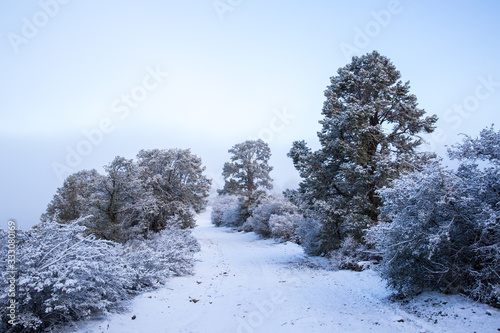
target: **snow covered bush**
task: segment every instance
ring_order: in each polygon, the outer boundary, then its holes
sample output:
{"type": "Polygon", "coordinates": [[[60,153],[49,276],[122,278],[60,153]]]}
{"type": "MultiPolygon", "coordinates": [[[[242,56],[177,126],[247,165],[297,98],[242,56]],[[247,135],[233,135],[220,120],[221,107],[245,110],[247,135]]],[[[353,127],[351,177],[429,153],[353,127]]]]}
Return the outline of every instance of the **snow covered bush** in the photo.
{"type": "MultiPolygon", "coordinates": [[[[78,221],[66,224],[51,222],[42,223],[25,233],[18,231],[17,262],[18,277],[16,294],[17,312],[16,324],[12,328],[13,332],[28,332],[41,330],[63,322],[82,319],[94,314],[106,313],[130,295],[133,281],[133,277],[123,258],[121,245],[108,241],[96,239],[94,235],[84,236],[85,227],[78,225],[78,221]]],[[[6,307],[1,306],[0,311],[3,323],[7,322],[6,307]]],[[[3,289],[1,300],[5,300],[5,289],[3,289]]]]}
{"type": "Polygon", "coordinates": [[[371,231],[373,238],[384,253],[384,259],[382,274],[399,293],[411,295],[428,288],[445,287],[454,288],[465,281],[462,274],[466,274],[462,260],[473,255],[466,243],[470,238],[473,229],[470,210],[459,212],[464,203],[461,198],[469,199],[462,190],[465,186],[462,180],[451,172],[443,169],[436,163],[419,173],[413,173],[395,181],[393,188],[380,190],[385,205],[382,209],[382,216],[389,222],[381,223],[371,231]]]}
{"type": "Polygon", "coordinates": [[[286,212],[282,215],[278,215],[274,214],[270,216],[269,221],[270,232],[272,237],[281,239],[285,241],[291,241],[299,244],[299,237],[296,232],[297,228],[302,222],[304,218],[301,214],[295,213],[290,213],[286,212]]]}
{"type": "Polygon", "coordinates": [[[270,225],[270,220],[272,216],[278,216],[286,214],[293,214],[297,213],[297,208],[290,201],[280,194],[273,194],[261,200],[263,201],[253,210],[252,216],[248,218],[244,225],[244,229],[250,229],[259,234],[265,237],[274,237],[279,238],[283,235],[291,235],[295,234],[295,224],[291,222],[284,223],[283,219],[275,220],[276,229],[281,235],[274,235],[270,225]],[[284,230],[285,227],[291,228],[291,230],[284,230]]]}
{"type": "Polygon", "coordinates": [[[330,253],[330,262],[333,268],[339,269],[360,270],[364,269],[359,265],[362,263],[368,264],[377,263],[381,260],[381,253],[375,250],[368,245],[360,242],[355,238],[350,235],[343,240],[339,249],[330,253]]]}
{"type": "MultiPolygon", "coordinates": [[[[194,260],[193,253],[199,250],[199,245],[189,229],[182,229],[178,226],[171,226],[158,233],[150,233],[147,238],[131,240],[124,245],[111,241],[98,239],[92,234],[87,234],[83,218],[65,224],[47,221],[35,226],[27,232],[18,231],[16,255],[18,275],[16,295],[17,309],[14,327],[8,324],[9,319],[6,306],[0,307],[0,331],[19,332],[36,332],[72,321],[82,320],[94,315],[105,314],[119,306],[121,302],[140,291],[151,289],[164,283],[169,277],[192,273],[194,260]]],[[[0,303],[8,304],[9,297],[6,275],[0,282],[0,303]]],[[[2,258],[6,258],[6,232],[0,229],[0,242],[2,258]]],[[[7,270],[6,261],[2,259],[0,268],[4,275],[7,270]]]]}
{"type": "Polygon", "coordinates": [[[376,243],[383,252],[385,259],[382,266],[382,275],[387,279],[389,284],[402,294],[411,295],[426,289],[437,289],[447,293],[464,293],[483,302],[500,307],[500,226],[499,222],[500,182],[500,133],[495,133],[492,128],[483,131],[478,139],[467,138],[462,145],[455,146],[450,152],[450,157],[459,159],[461,164],[457,171],[450,171],[434,163],[417,172],[406,175],[395,181],[392,188],[385,188],[380,191],[384,204],[381,213],[384,222],[371,229],[367,237],[376,243]],[[478,168],[477,158],[490,163],[485,169],[478,168]]]}
{"type": "Polygon", "coordinates": [[[299,224],[297,228],[296,233],[299,239],[300,245],[304,248],[304,252],[309,255],[320,255],[321,253],[320,233],[321,225],[317,220],[310,218],[304,218],[299,224]]]}
{"type": "Polygon", "coordinates": [[[237,196],[233,195],[220,195],[214,199],[212,207],[211,218],[212,223],[217,226],[232,227],[239,227],[245,222],[243,216],[242,207],[242,203],[237,196]]]}
{"type": "Polygon", "coordinates": [[[133,272],[135,285],[136,289],[147,289],[164,284],[169,277],[189,274],[193,274],[194,253],[200,250],[199,244],[188,229],[181,229],[174,227],[169,227],[159,233],[151,233],[147,239],[135,239],[128,242],[124,245],[124,257],[133,272]]]}

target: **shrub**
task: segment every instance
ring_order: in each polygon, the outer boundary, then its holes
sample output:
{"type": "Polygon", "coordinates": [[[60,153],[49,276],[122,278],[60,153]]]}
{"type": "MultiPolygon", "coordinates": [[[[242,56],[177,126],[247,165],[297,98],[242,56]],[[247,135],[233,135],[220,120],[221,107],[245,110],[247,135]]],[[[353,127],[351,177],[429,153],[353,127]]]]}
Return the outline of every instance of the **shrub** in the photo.
{"type": "Polygon", "coordinates": [[[269,225],[272,238],[277,238],[281,239],[285,241],[291,241],[299,244],[299,237],[297,234],[297,227],[303,222],[304,218],[301,214],[293,213],[285,213],[282,215],[271,215],[269,219],[269,225]]]}
{"type": "MultiPolygon", "coordinates": [[[[85,319],[95,315],[106,314],[120,305],[122,301],[141,291],[156,287],[164,283],[168,277],[192,273],[193,263],[193,253],[199,250],[199,246],[189,229],[182,230],[178,227],[169,227],[159,233],[150,233],[149,238],[131,240],[124,245],[110,241],[98,239],[92,234],[88,235],[83,218],[64,224],[53,222],[45,222],[37,225],[27,232],[17,231],[17,249],[16,247],[18,278],[15,298],[17,306],[14,326],[10,325],[6,306],[0,307],[0,332],[37,332],[53,328],[64,323],[85,319]]],[[[5,276],[0,282],[0,303],[8,304],[9,298],[7,280],[5,276]]],[[[0,254],[6,258],[6,232],[0,229],[0,254]]],[[[6,261],[2,259],[0,266],[1,272],[7,272],[6,261]]]]}
{"type": "Polygon", "coordinates": [[[321,255],[321,241],[320,236],[321,224],[317,220],[310,218],[304,218],[298,226],[296,232],[300,243],[303,248],[305,253],[309,255],[321,255]]]}
{"type": "Polygon", "coordinates": [[[221,195],[214,199],[211,216],[211,220],[213,224],[217,226],[234,227],[239,227],[245,222],[243,216],[242,207],[242,203],[237,196],[233,195],[221,195]]]}
{"type": "MultiPolygon", "coordinates": [[[[25,234],[18,230],[17,264],[18,276],[16,297],[18,317],[10,331],[38,331],[71,320],[80,320],[95,314],[106,313],[132,293],[132,272],[126,269],[126,263],[121,255],[122,251],[121,245],[108,241],[96,239],[94,235],[84,236],[85,227],[79,226],[77,221],[67,224],[52,222],[41,223],[25,234]]],[[[2,322],[6,323],[8,319],[5,307],[1,307],[2,322]]],[[[6,305],[7,294],[3,292],[0,301],[6,305]]]]}
{"type": "Polygon", "coordinates": [[[373,261],[373,257],[366,244],[361,243],[352,236],[347,236],[342,242],[340,248],[330,253],[331,257],[330,260],[335,268],[340,269],[344,269],[355,270],[359,268],[359,262],[368,262],[373,261]]]}
{"type": "Polygon", "coordinates": [[[165,283],[169,277],[193,273],[193,257],[194,253],[200,250],[199,244],[196,239],[192,236],[190,231],[185,229],[182,230],[174,227],[168,227],[159,233],[151,233],[147,239],[135,239],[126,243],[124,247],[124,256],[134,274],[135,287],[142,290],[156,287],[165,283]]]}
{"type": "Polygon", "coordinates": [[[498,220],[499,216],[495,206],[491,206],[482,197],[491,187],[484,182],[488,178],[471,169],[466,172],[454,172],[443,169],[437,163],[425,168],[422,172],[409,174],[394,182],[394,188],[381,190],[381,194],[385,204],[382,210],[382,216],[386,221],[370,231],[368,237],[377,243],[385,258],[382,267],[382,274],[399,293],[405,295],[413,295],[427,289],[437,289],[446,293],[464,293],[483,302],[500,307],[500,237],[498,220]]]}
{"type": "MultiPolygon", "coordinates": [[[[263,199],[261,203],[254,209],[252,215],[245,223],[244,228],[253,230],[256,233],[265,237],[274,237],[270,224],[270,220],[273,215],[278,216],[286,214],[284,213],[293,214],[297,213],[297,207],[282,195],[273,194],[263,199]]],[[[295,230],[280,230],[280,234],[288,234],[290,235],[295,234],[295,230]]],[[[293,223],[283,223],[283,219],[279,219],[282,226],[283,227],[287,226],[291,228],[295,227],[293,223]]],[[[275,236],[278,238],[281,236],[275,236]]]]}

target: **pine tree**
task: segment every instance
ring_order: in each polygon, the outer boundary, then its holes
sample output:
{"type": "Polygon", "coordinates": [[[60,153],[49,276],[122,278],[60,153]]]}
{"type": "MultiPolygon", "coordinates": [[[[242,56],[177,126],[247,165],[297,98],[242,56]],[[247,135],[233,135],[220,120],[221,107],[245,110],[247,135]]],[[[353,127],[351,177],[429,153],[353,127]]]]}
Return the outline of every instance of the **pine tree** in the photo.
{"type": "Polygon", "coordinates": [[[268,164],[271,154],[269,145],[260,139],[258,140],[248,140],[232,147],[228,152],[232,154],[231,158],[231,162],[225,162],[222,174],[225,180],[225,184],[223,189],[218,191],[219,195],[229,194],[236,195],[244,201],[244,208],[248,217],[249,213],[248,210],[264,192],[265,189],[272,190],[272,180],[269,174],[274,168],[268,164]]]}
{"type": "Polygon", "coordinates": [[[304,141],[295,142],[288,155],[303,179],[298,190],[287,193],[310,217],[321,220],[320,243],[319,251],[326,252],[339,247],[343,239],[348,235],[361,242],[364,229],[377,222],[381,203],[377,190],[387,185],[403,171],[417,169],[432,157],[416,150],[423,143],[418,134],[433,132],[436,116],[424,117],[425,111],[417,107],[417,99],[410,91],[409,82],[401,83],[401,76],[389,59],[374,51],[361,57],[353,57],[352,62],[338,70],[338,75],[331,77],[331,84],[325,92],[326,99],[322,113],[324,117],[320,122],[322,129],[318,134],[321,148],[313,153],[304,141]]]}

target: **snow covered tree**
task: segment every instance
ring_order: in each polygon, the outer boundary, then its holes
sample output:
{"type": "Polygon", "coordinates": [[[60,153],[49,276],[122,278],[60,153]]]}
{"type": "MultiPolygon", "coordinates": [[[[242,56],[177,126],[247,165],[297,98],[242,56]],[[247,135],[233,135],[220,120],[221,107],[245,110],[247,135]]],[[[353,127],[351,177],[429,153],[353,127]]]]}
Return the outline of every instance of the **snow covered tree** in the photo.
{"type": "Polygon", "coordinates": [[[151,231],[158,232],[164,229],[168,223],[174,223],[181,227],[194,227],[194,214],[202,211],[206,205],[211,181],[203,175],[204,168],[201,164],[201,159],[186,150],[175,149],[165,150],[154,150],[143,150],[138,153],[138,162],[118,156],[108,165],[104,167],[106,174],[101,176],[96,170],[78,172],[68,177],[42,216],[42,221],[55,221],[61,223],[66,223],[78,218],[89,217],[83,220],[88,231],[102,239],[111,240],[123,243],[139,235],[145,235],[151,231]]]}
{"type": "Polygon", "coordinates": [[[477,194],[481,201],[493,207],[497,206],[500,199],[500,132],[495,132],[492,126],[481,131],[479,137],[474,139],[467,135],[461,144],[454,145],[448,152],[450,158],[459,160],[461,163],[457,174],[463,178],[468,178],[473,179],[475,184],[482,184],[478,189],[477,194]],[[479,163],[485,166],[481,170],[479,163]]]}
{"type": "Polygon", "coordinates": [[[47,208],[46,212],[41,217],[41,221],[56,221],[60,223],[66,223],[85,216],[93,214],[93,207],[92,203],[95,197],[99,183],[103,180],[103,176],[98,173],[95,169],[90,170],[85,170],[77,172],[67,177],[64,182],[62,187],[58,188],[56,193],[47,208]]]}
{"type": "Polygon", "coordinates": [[[260,139],[258,140],[248,140],[232,147],[228,152],[232,154],[231,158],[231,162],[225,162],[222,174],[225,180],[225,184],[223,190],[218,190],[219,194],[229,194],[236,195],[243,199],[247,218],[250,215],[249,208],[258,200],[259,196],[263,194],[265,189],[269,190],[272,189],[272,180],[269,174],[274,168],[268,164],[271,154],[269,145],[260,139]]]}
{"type": "Polygon", "coordinates": [[[104,167],[106,174],[97,185],[96,191],[92,203],[98,215],[87,224],[89,231],[103,239],[111,240],[119,242],[123,242],[136,235],[131,235],[130,228],[139,223],[138,219],[139,217],[135,212],[136,207],[149,197],[151,194],[139,179],[138,169],[133,160],[117,156],[111,163],[104,167]]]}
{"type": "Polygon", "coordinates": [[[338,70],[338,75],[331,77],[331,84],[325,92],[326,99],[323,110],[322,130],[317,134],[322,148],[314,152],[302,141],[295,142],[288,156],[292,158],[295,167],[300,173],[303,180],[295,192],[288,192],[289,196],[308,216],[321,222],[320,242],[319,253],[328,252],[339,247],[344,238],[349,235],[361,242],[364,230],[377,222],[381,203],[377,190],[387,185],[403,172],[418,169],[432,157],[417,150],[422,141],[418,134],[433,132],[436,116],[424,117],[425,111],[417,107],[417,99],[410,91],[409,82],[401,83],[401,76],[389,59],[375,51],[360,57],[353,57],[352,62],[338,70]]]}
{"type": "Polygon", "coordinates": [[[395,180],[392,188],[384,188],[379,191],[384,202],[381,214],[382,222],[368,233],[369,241],[376,243],[383,253],[385,259],[381,267],[383,276],[388,280],[389,284],[402,294],[411,295],[426,289],[436,289],[449,293],[465,293],[478,300],[500,307],[500,208],[498,204],[500,200],[500,132],[496,133],[491,129],[482,130],[480,137],[476,139],[466,138],[462,144],[454,146],[449,152],[450,157],[459,159],[460,165],[457,171],[446,170],[436,162],[429,165],[420,172],[414,172],[395,180]],[[477,159],[490,162],[482,168],[478,168],[477,159]]]}
{"type": "MultiPolygon", "coordinates": [[[[68,177],[49,205],[41,223],[28,232],[17,235],[19,255],[18,307],[19,321],[13,331],[40,331],[68,321],[86,318],[92,315],[106,313],[129,295],[138,291],[153,288],[165,282],[167,277],[190,273],[193,266],[193,253],[199,250],[199,245],[189,229],[182,229],[194,225],[193,215],[202,211],[206,205],[210,182],[202,173],[201,160],[185,149],[140,151],[137,162],[117,156],[109,165],[104,167],[106,174],[101,176],[95,170],[78,172],[68,177]]],[[[5,281],[1,281],[0,300],[6,300],[5,281]]],[[[7,316],[5,309],[0,309],[0,316],[5,324],[7,316]]],[[[0,236],[5,234],[0,229],[0,236]]]]}
{"type": "Polygon", "coordinates": [[[195,227],[194,213],[201,213],[207,204],[207,199],[212,181],[203,175],[204,168],[200,158],[191,153],[189,149],[173,149],[165,150],[153,149],[151,150],[141,150],[137,156],[140,170],[140,176],[146,187],[152,188],[154,197],[157,203],[155,212],[150,215],[148,229],[152,231],[157,232],[165,228],[167,221],[174,219],[178,221],[182,227],[195,227]]]}
{"type": "Polygon", "coordinates": [[[461,144],[454,145],[453,148],[448,150],[449,156],[454,159],[458,159],[463,162],[468,161],[473,164],[476,160],[480,160],[490,162],[493,168],[497,168],[500,164],[500,133],[494,131],[494,125],[490,127],[482,130],[479,137],[474,139],[469,136],[466,136],[461,144]]]}
{"type": "Polygon", "coordinates": [[[141,207],[151,196],[150,192],[139,180],[137,167],[133,161],[118,156],[108,165],[104,167],[107,175],[101,175],[94,170],[89,171],[83,170],[69,176],[58,190],[52,201],[48,206],[46,213],[42,215],[41,221],[55,221],[61,223],[67,223],[76,219],[86,217],[83,221],[87,227],[87,232],[93,234],[102,239],[123,242],[143,231],[144,228],[136,228],[132,230],[132,227],[139,224],[140,217],[136,210],[141,207]]]}

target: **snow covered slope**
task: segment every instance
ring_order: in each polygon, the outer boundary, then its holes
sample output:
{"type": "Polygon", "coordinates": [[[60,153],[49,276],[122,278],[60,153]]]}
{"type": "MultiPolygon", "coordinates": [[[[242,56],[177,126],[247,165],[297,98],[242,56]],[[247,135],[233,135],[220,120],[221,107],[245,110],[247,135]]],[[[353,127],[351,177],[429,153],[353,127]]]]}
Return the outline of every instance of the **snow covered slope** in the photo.
{"type": "Polygon", "coordinates": [[[195,276],[174,278],[162,289],[141,295],[132,301],[128,312],[112,315],[104,319],[80,324],[79,332],[114,332],[118,333],[135,332],[235,332],[239,333],[260,332],[468,332],[497,332],[500,327],[500,312],[486,305],[478,304],[457,296],[446,296],[433,293],[422,295],[416,300],[404,305],[392,303],[386,299],[390,292],[375,272],[328,271],[316,268],[316,263],[321,263],[323,258],[307,259],[298,245],[288,243],[281,244],[271,240],[262,240],[252,233],[240,233],[224,228],[216,228],[210,224],[210,210],[198,216],[198,225],[194,233],[202,245],[195,276]]]}

